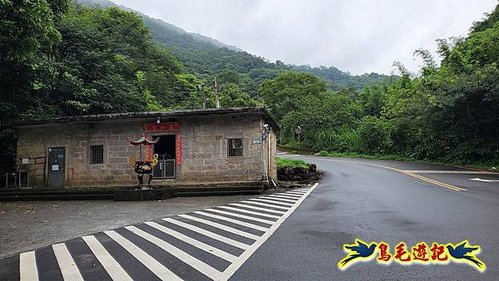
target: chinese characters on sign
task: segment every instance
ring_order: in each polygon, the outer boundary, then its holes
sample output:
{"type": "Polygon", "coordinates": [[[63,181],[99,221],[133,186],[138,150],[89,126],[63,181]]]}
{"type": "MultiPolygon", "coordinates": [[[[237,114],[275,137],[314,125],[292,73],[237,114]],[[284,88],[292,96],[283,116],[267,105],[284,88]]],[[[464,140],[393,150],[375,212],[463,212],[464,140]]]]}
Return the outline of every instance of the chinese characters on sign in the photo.
{"type": "Polygon", "coordinates": [[[147,123],[145,124],[145,128],[146,132],[158,132],[162,131],[167,132],[176,132],[180,131],[180,123],[178,122],[163,122],[159,123],[147,123]]]}
{"type": "Polygon", "coordinates": [[[454,244],[450,243],[446,244],[442,244],[434,242],[430,245],[424,242],[420,242],[411,247],[402,241],[398,243],[391,253],[389,244],[385,242],[375,242],[367,243],[357,238],[354,244],[348,244],[344,245],[344,249],[347,254],[347,256],[338,262],[338,267],[343,270],[358,262],[364,262],[372,260],[376,257],[376,261],[380,264],[389,264],[394,261],[397,263],[407,265],[415,263],[424,264],[449,264],[449,262],[466,263],[481,272],[485,271],[486,265],[475,256],[480,253],[480,246],[476,245],[470,245],[467,240],[454,244]]]}

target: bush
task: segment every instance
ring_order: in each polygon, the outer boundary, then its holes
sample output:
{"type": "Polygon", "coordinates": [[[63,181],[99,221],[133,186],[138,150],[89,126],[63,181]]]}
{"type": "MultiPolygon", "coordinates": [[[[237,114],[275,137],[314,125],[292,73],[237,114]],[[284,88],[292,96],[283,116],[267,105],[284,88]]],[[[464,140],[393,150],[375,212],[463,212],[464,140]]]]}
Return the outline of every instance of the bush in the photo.
{"type": "Polygon", "coordinates": [[[277,157],[276,160],[277,168],[289,167],[292,168],[309,168],[310,164],[302,160],[297,160],[282,158],[277,157]]]}

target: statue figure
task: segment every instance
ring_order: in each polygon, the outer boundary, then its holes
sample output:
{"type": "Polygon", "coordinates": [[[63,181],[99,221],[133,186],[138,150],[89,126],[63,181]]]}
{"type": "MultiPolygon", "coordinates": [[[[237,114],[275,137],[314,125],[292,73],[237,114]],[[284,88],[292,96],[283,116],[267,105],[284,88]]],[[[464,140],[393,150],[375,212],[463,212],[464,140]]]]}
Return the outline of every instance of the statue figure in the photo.
{"type": "Polygon", "coordinates": [[[149,177],[147,185],[149,186],[153,178],[153,171],[154,167],[158,164],[158,155],[156,154],[152,155],[152,151],[151,146],[159,141],[159,138],[154,139],[144,133],[143,136],[136,140],[131,140],[129,137],[128,140],[129,144],[135,146],[139,146],[140,156],[140,160],[136,160],[134,155],[129,158],[129,163],[134,166],[134,169],[137,174],[137,177],[139,182],[139,186],[143,187],[144,183],[143,182],[144,175],[148,175],[149,177]],[[146,155],[145,159],[142,159],[142,145],[144,145],[146,149],[146,155]]]}

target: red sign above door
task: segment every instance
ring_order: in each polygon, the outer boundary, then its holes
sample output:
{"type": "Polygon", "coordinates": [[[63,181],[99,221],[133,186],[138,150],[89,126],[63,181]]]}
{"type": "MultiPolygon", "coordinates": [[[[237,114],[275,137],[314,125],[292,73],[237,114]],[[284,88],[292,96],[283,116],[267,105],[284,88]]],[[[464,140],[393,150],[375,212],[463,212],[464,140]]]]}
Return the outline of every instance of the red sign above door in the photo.
{"type": "Polygon", "coordinates": [[[162,122],[160,123],[147,123],[145,124],[145,128],[146,132],[179,132],[180,130],[180,123],[178,122],[162,122]]]}

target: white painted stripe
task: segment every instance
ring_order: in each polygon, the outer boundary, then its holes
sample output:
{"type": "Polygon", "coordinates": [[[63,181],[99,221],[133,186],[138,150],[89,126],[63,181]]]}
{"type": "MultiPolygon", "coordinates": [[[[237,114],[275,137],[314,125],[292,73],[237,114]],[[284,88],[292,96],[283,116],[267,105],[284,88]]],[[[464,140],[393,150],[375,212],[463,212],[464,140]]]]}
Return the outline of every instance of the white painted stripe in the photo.
{"type": "Polygon", "coordinates": [[[240,201],[239,203],[253,204],[261,206],[275,208],[280,209],[284,211],[286,211],[289,209],[283,206],[277,206],[263,203],[252,201],[240,201]]]}
{"type": "Polygon", "coordinates": [[[306,194],[308,190],[304,191],[290,191],[284,192],[287,194],[294,194],[301,195],[306,194]]]}
{"type": "Polygon", "coordinates": [[[120,245],[133,256],[145,266],[158,277],[162,280],[183,280],[144,251],[134,244],[114,231],[105,231],[103,232],[120,245]]]}
{"type": "Polygon", "coordinates": [[[274,196],[267,196],[263,197],[259,197],[259,198],[264,199],[276,200],[284,202],[293,203],[293,204],[296,203],[296,200],[292,200],[287,198],[285,198],[274,196]]]}
{"type": "Polygon", "coordinates": [[[20,254],[20,280],[23,281],[38,281],[39,279],[37,266],[36,261],[35,251],[31,251],[29,252],[25,252],[20,254]]]}
{"type": "Polygon", "coordinates": [[[235,208],[228,206],[218,206],[218,208],[221,208],[229,210],[236,211],[244,213],[256,215],[264,217],[272,218],[276,218],[276,219],[280,218],[280,216],[265,214],[264,213],[251,211],[239,208],[235,208]]]}
{"type": "Polygon", "coordinates": [[[244,237],[255,240],[257,240],[260,236],[255,235],[238,229],[227,226],[226,226],[222,224],[201,218],[183,214],[178,216],[185,218],[186,218],[190,220],[196,221],[225,231],[228,232],[244,237]]]}
{"type": "Polygon", "coordinates": [[[163,220],[171,223],[198,233],[200,234],[219,241],[224,243],[244,250],[248,248],[250,246],[248,245],[243,243],[223,236],[218,234],[201,228],[196,226],[185,223],[184,222],[169,218],[164,218],[163,220]]]}
{"type": "Polygon", "coordinates": [[[86,242],[86,243],[90,249],[112,279],[115,280],[134,281],[128,274],[120,265],[109,253],[99,241],[93,236],[85,236],[81,238],[86,242]]]}
{"type": "Polygon", "coordinates": [[[293,200],[293,202],[299,201],[298,200],[302,197],[300,196],[295,196],[297,197],[293,196],[277,194],[268,195],[271,197],[280,198],[289,200],[293,200]]]}
{"type": "Polygon", "coordinates": [[[232,223],[250,228],[264,232],[268,230],[268,228],[262,227],[261,226],[245,222],[242,222],[242,221],[229,218],[222,216],[204,212],[200,211],[197,211],[193,213],[196,213],[205,216],[209,217],[226,221],[232,223]]]}
{"type": "Polygon", "coordinates": [[[317,182],[313,187],[309,189],[307,193],[283,216],[274,224],[271,227],[267,232],[263,234],[261,238],[254,243],[248,250],[241,254],[241,255],[237,261],[233,263],[223,272],[224,276],[224,280],[228,280],[251,256],[279,227],[300,205],[307,197],[318,185],[317,182]]]}
{"type": "Polygon", "coordinates": [[[144,223],[160,231],[176,238],[190,244],[191,245],[202,250],[214,255],[231,262],[235,260],[237,257],[231,254],[214,247],[205,243],[192,238],[188,236],[159,224],[152,222],[146,222],[144,223]]]}
{"type": "Polygon", "coordinates": [[[291,193],[287,192],[282,194],[282,195],[286,196],[290,196],[294,198],[300,198],[304,195],[300,193],[291,193]]]}
{"type": "Polygon", "coordinates": [[[272,210],[267,208],[263,208],[252,206],[248,204],[236,203],[233,203],[229,204],[229,205],[242,207],[256,210],[263,211],[271,213],[273,213],[281,215],[285,213],[286,212],[282,211],[272,210]]]}
{"type": "Polygon", "coordinates": [[[401,170],[401,171],[409,173],[422,174],[475,174],[479,175],[484,174],[482,175],[491,174],[497,174],[496,172],[482,171],[462,170],[401,170]]]}
{"type": "Polygon", "coordinates": [[[136,227],[132,226],[124,227],[133,233],[154,244],[172,255],[176,258],[184,262],[203,274],[210,278],[214,280],[221,280],[221,272],[217,270],[212,267],[180,249],[163,240],[144,231],[136,227]]]}
{"type": "Polygon", "coordinates": [[[205,211],[209,211],[218,213],[223,215],[227,215],[231,216],[248,220],[252,221],[259,222],[272,225],[275,221],[271,220],[256,218],[251,216],[243,215],[231,212],[227,212],[222,210],[214,209],[205,209],[205,211]]]}
{"type": "Polygon", "coordinates": [[[263,202],[267,203],[276,204],[285,205],[282,207],[286,206],[292,207],[294,204],[287,203],[281,202],[274,200],[268,199],[252,198],[248,200],[253,201],[263,202]]]}
{"type": "Polygon", "coordinates": [[[64,243],[59,243],[61,244],[56,244],[52,245],[53,251],[57,260],[59,266],[64,280],[70,280],[79,281],[79,280],[83,281],[83,278],[77,266],[67,248],[64,243]]]}
{"type": "Polygon", "coordinates": [[[284,192],[284,195],[291,196],[296,196],[301,198],[305,193],[290,192],[286,192],[285,194],[284,192]]]}

